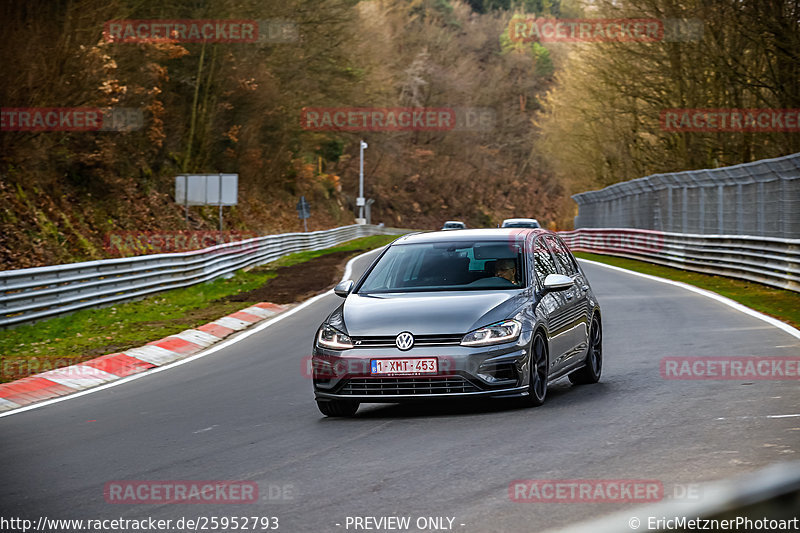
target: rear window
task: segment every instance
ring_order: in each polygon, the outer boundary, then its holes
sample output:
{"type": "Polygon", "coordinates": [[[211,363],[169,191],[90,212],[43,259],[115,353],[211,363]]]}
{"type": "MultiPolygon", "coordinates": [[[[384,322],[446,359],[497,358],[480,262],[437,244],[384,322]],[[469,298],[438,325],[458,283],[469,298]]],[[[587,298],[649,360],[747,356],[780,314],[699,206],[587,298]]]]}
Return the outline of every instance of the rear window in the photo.
{"type": "Polygon", "coordinates": [[[539,224],[535,222],[527,222],[521,221],[523,222],[504,222],[502,227],[509,228],[540,228],[539,224]]]}

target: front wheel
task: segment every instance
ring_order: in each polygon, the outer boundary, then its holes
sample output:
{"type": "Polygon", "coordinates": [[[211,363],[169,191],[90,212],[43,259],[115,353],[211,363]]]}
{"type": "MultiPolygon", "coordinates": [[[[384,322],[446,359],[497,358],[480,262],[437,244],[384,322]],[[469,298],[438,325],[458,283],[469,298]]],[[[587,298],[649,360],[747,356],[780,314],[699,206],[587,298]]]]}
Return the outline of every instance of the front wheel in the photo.
{"type": "Polygon", "coordinates": [[[317,401],[317,406],[322,414],[328,417],[349,417],[354,415],[358,409],[360,404],[356,401],[346,400],[330,400],[328,401],[317,401]]]}
{"type": "Polygon", "coordinates": [[[601,323],[599,318],[596,314],[593,318],[589,336],[589,344],[584,367],[568,376],[571,382],[576,385],[597,383],[600,378],[602,370],[602,334],[601,323]]]}
{"type": "Polygon", "coordinates": [[[534,336],[531,346],[530,363],[530,375],[528,389],[528,396],[524,398],[526,404],[533,407],[542,405],[544,403],[547,391],[548,379],[548,354],[546,341],[544,336],[541,332],[537,332],[534,336]]]}

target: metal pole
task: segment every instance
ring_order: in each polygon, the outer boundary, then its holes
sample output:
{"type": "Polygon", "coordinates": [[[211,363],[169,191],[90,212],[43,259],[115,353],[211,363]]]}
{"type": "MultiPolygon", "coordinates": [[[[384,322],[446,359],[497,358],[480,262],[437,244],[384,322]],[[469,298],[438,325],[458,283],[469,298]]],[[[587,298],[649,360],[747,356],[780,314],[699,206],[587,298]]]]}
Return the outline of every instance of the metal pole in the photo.
{"type": "MultiPolygon", "coordinates": [[[[219,231],[222,232],[223,230],[223,220],[222,197],[222,174],[219,174],[218,185],[218,191],[219,213],[219,231]]],[[[219,238],[222,238],[221,234],[219,238]]]]}
{"type": "MultiPolygon", "coordinates": [[[[364,198],[364,175],[363,171],[364,157],[364,149],[368,147],[368,144],[362,140],[360,142],[360,158],[359,181],[359,198],[362,199],[364,198]]],[[[359,218],[362,219],[364,218],[364,205],[359,205],[359,218]]]]}
{"type": "Polygon", "coordinates": [[[184,187],[184,192],[185,214],[185,220],[187,231],[189,228],[189,215],[188,192],[188,176],[184,175],[183,177],[184,187]]]}

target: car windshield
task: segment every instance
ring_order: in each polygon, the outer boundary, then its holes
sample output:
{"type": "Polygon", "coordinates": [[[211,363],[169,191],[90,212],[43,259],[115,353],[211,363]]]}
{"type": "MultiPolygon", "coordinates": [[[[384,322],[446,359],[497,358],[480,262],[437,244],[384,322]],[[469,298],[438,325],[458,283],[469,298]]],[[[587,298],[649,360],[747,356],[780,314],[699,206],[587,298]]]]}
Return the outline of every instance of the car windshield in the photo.
{"type": "Polygon", "coordinates": [[[394,245],[389,248],[358,289],[359,294],[372,293],[438,291],[499,290],[515,290],[524,287],[526,283],[520,247],[507,241],[482,241],[478,242],[444,242],[394,245]]]}
{"type": "Polygon", "coordinates": [[[503,224],[503,227],[508,228],[535,228],[539,227],[537,223],[529,222],[508,222],[503,224]]]}

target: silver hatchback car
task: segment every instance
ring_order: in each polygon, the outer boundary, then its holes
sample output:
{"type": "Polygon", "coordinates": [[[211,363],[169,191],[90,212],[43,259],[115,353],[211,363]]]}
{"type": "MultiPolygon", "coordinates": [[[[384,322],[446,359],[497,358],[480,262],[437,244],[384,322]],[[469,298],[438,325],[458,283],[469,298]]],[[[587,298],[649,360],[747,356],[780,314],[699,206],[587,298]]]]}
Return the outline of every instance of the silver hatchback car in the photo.
{"type": "Polygon", "coordinates": [[[441,229],[442,231],[455,230],[466,229],[466,223],[459,221],[446,221],[441,229]]]}
{"type": "Polygon", "coordinates": [[[528,218],[513,218],[509,219],[505,219],[502,223],[500,227],[505,228],[539,228],[541,227],[539,223],[536,219],[528,218]]]}
{"type": "Polygon", "coordinates": [[[334,291],[346,300],[322,323],[315,336],[312,360],[314,396],[321,412],[328,416],[353,416],[361,403],[418,401],[445,398],[518,397],[533,407],[544,403],[549,382],[566,376],[575,384],[597,383],[602,372],[602,341],[601,310],[583,271],[559,236],[543,229],[490,229],[414,234],[401,237],[384,250],[357,283],[350,280],[340,283],[334,291]]]}

